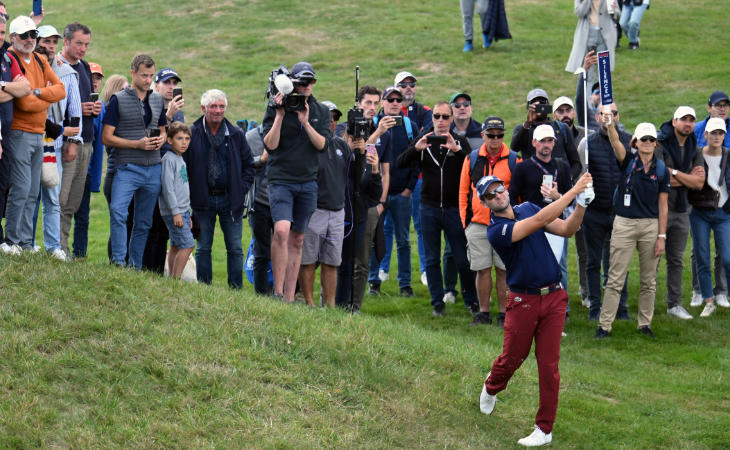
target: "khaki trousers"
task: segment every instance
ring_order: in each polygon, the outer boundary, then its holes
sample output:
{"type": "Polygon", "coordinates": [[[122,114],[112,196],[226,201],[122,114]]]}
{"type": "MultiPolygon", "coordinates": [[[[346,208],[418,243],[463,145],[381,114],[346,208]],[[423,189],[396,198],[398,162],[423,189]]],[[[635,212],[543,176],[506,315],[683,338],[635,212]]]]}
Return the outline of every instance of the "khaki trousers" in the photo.
{"type": "MultiPolygon", "coordinates": [[[[85,143],[77,146],[77,156],[72,162],[62,162],[62,167],[61,188],[59,196],[59,201],[61,209],[60,217],[61,241],[61,247],[66,254],[70,256],[68,241],[71,225],[72,218],[80,206],[83,196],[90,157],[92,152],[92,143],[85,143]]],[[[63,144],[63,153],[66,153],[68,146],[68,141],[63,144]]]]}
{"type": "Polygon", "coordinates": [[[613,229],[610,242],[610,260],[608,277],[605,289],[603,305],[600,313],[599,326],[607,331],[611,331],[611,327],[616,315],[621,291],[625,282],[627,272],[635,249],[639,251],[640,277],[640,288],[638,300],[638,312],[637,319],[639,327],[651,325],[654,310],[656,287],[657,264],[658,258],[654,258],[654,250],[657,238],[658,228],[658,219],[654,218],[642,219],[632,219],[616,216],[614,220],[613,229]]]}

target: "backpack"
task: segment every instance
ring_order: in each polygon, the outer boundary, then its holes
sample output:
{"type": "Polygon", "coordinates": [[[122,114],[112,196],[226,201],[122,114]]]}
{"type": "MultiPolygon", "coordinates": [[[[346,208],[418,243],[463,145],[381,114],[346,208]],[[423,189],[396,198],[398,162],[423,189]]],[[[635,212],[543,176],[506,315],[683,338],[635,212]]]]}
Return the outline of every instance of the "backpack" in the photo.
{"type": "MultiPolygon", "coordinates": [[[[11,50],[7,50],[7,52],[11,54],[18,62],[18,64],[24,76],[26,74],[26,70],[23,64],[19,62],[21,61],[21,60],[15,52],[11,50]]],[[[45,67],[41,59],[37,54],[36,52],[32,52],[32,54],[41,68],[43,75],[45,72],[45,67]]]]}
{"type": "MultiPolygon", "coordinates": [[[[470,166],[470,181],[474,187],[485,172],[484,166],[487,161],[487,158],[479,155],[479,148],[471,152],[469,156],[470,166]]],[[[467,207],[465,220],[466,226],[470,223],[473,216],[473,212],[471,208],[473,191],[474,190],[470,189],[467,198],[467,207]]],[[[516,151],[510,150],[507,159],[510,173],[514,172],[518,155],[516,151]]],[[[502,156],[497,162],[498,162],[504,159],[502,156]]]]}

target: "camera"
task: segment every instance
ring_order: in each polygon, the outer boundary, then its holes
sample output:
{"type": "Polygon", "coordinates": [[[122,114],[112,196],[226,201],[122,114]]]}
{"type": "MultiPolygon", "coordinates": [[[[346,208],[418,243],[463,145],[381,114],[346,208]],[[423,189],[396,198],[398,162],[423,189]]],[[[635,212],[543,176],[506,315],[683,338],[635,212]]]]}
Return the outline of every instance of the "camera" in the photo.
{"type": "Polygon", "coordinates": [[[269,80],[269,84],[266,96],[269,100],[268,106],[274,108],[283,107],[288,112],[304,111],[306,107],[306,96],[294,92],[294,88],[298,81],[292,75],[285,66],[281,65],[276,69],[272,71],[269,80]],[[280,91],[283,95],[282,106],[276,103],[274,98],[280,91]]]}
{"type": "Polygon", "coordinates": [[[347,133],[353,140],[358,139],[368,139],[370,135],[370,125],[368,120],[364,116],[363,110],[355,106],[348,111],[347,124],[347,133]]]}

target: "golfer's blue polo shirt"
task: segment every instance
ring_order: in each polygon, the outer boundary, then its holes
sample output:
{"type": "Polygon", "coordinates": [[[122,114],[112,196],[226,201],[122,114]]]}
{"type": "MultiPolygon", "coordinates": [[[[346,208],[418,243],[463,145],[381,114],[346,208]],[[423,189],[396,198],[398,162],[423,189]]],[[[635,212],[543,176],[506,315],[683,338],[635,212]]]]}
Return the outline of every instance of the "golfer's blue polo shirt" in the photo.
{"type": "Polygon", "coordinates": [[[644,172],[643,165],[637,154],[628,153],[619,167],[623,173],[614,198],[614,206],[616,215],[627,218],[658,218],[658,195],[662,192],[670,193],[670,178],[668,170],[665,165],[663,178],[656,173],[657,160],[654,156],[651,162],[651,166],[649,172],[644,172]],[[625,194],[630,194],[629,207],[625,206],[625,194]]]}
{"type": "Polygon", "coordinates": [[[541,210],[538,206],[529,201],[513,207],[516,220],[491,215],[491,221],[487,231],[488,240],[505,264],[507,285],[512,289],[538,289],[559,282],[561,278],[560,268],[543,230],[539,230],[516,242],[512,243],[512,231],[516,221],[529,218],[541,210]]]}

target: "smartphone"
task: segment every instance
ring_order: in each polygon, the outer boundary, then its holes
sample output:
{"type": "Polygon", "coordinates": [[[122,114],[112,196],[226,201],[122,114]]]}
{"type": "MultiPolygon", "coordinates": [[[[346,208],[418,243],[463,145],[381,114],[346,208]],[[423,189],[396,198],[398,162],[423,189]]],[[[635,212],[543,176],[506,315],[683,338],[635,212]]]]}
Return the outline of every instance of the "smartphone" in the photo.
{"type": "Polygon", "coordinates": [[[38,17],[42,15],[42,0],[33,0],[33,16],[38,17]]]}
{"type": "Polygon", "coordinates": [[[95,92],[92,92],[90,95],[90,97],[89,101],[94,102],[98,101],[99,99],[99,93],[95,92]]]}
{"type": "Polygon", "coordinates": [[[587,49],[587,51],[589,54],[592,50],[593,51],[595,55],[597,52],[597,48],[594,44],[593,46],[589,46],[587,49]]]}
{"type": "Polygon", "coordinates": [[[553,184],[553,175],[543,175],[543,179],[542,184],[548,187],[552,188],[553,184]]]}
{"type": "Polygon", "coordinates": [[[538,115],[543,116],[549,116],[552,112],[552,106],[549,104],[544,103],[540,103],[536,105],[536,109],[535,110],[538,115]]]}
{"type": "Polygon", "coordinates": [[[69,126],[72,127],[79,127],[80,121],[80,117],[71,117],[69,121],[69,126]]]}
{"type": "Polygon", "coordinates": [[[366,150],[367,154],[374,154],[377,152],[375,144],[366,144],[366,150]]]}
{"type": "Polygon", "coordinates": [[[393,126],[402,126],[403,124],[403,117],[399,115],[395,116],[391,116],[395,121],[395,125],[393,126]]]}
{"type": "Polygon", "coordinates": [[[446,136],[429,135],[428,137],[427,135],[427,143],[434,148],[438,149],[441,145],[445,145],[447,141],[447,140],[446,136]]]}
{"type": "Polygon", "coordinates": [[[175,98],[178,96],[182,97],[183,93],[183,92],[182,88],[174,88],[173,91],[173,98],[175,98]]]}
{"type": "Polygon", "coordinates": [[[151,129],[149,133],[149,137],[159,137],[161,134],[161,132],[159,128],[153,128],[155,129],[151,129]]]}

